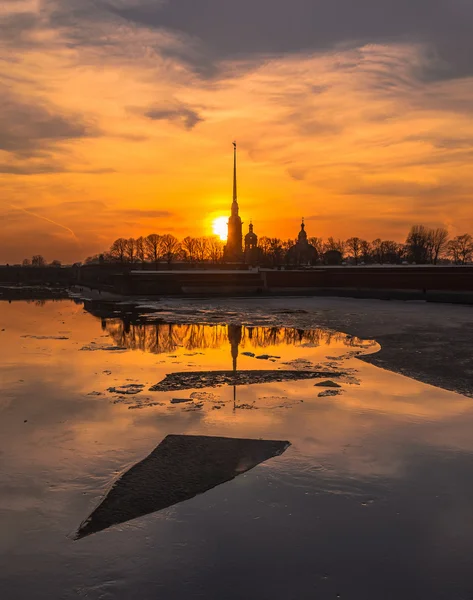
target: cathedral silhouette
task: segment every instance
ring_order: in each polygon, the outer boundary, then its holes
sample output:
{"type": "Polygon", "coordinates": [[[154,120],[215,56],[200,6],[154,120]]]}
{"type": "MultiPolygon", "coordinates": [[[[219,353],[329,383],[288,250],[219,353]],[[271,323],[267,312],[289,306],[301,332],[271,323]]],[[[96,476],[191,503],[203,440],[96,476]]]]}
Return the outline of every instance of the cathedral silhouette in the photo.
{"type": "Polygon", "coordinates": [[[233,199],[231,209],[231,215],[228,221],[228,230],[227,243],[224,250],[224,259],[228,262],[243,262],[242,237],[242,221],[239,215],[239,208],[237,196],[237,157],[236,142],[233,142],[234,150],[234,162],[233,185],[233,199]]]}
{"type": "MultiPolygon", "coordinates": [[[[237,144],[233,141],[233,153],[234,157],[233,166],[233,198],[231,208],[231,214],[228,221],[228,228],[227,241],[224,251],[224,258],[225,262],[236,263],[240,263],[244,262],[250,265],[257,265],[259,261],[258,237],[254,232],[253,223],[250,221],[248,233],[245,236],[243,249],[243,236],[242,229],[243,223],[239,213],[239,208],[237,190],[237,144]]],[[[315,264],[318,258],[318,254],[316,248],[308,242],[307,232],[305,230],[305,226],[304,219],[302,219],[301,228],[295,245],[290,248],[286,255],[286,264],[315,264]]]]}

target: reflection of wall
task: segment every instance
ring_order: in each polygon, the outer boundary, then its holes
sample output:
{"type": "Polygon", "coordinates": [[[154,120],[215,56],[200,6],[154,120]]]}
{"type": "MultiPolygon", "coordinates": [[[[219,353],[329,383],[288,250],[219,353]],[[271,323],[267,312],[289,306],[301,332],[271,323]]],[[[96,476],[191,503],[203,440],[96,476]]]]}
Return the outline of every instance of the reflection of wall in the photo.
{"type": "Polygon", "coordinates": [[[348,336],[342,333],[330,331],[324,329],[300,330],[292,328],[268,327],[250,327],[221,325],[181,324],[131,324],[118,319],[110,319],[105,321],[105,328],[116,344],[129,348],[154,353],[167,353],[175,351],[178,347],[182,347],[189,351],[210,349],[228,345],[243,348],[250,348],[254,349],[280,345],[288,345],[297,346],[307,344],[311,344],[315,346],[328,345],[334,342],[341,343],[347,346],[370,345],[367,341],[362,342],[359,338],[348,336]]]}

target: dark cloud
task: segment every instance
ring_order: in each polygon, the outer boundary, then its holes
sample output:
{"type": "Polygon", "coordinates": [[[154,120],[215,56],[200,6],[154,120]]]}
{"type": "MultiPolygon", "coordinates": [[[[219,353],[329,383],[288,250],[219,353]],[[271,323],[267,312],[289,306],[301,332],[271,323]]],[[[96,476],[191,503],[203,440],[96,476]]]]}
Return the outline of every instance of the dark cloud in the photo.
{"type": "Polygon", "coordinates": [[[179,107],[165,109],[157,107],[148,109],[143,113],[146,118],[153,120],[168,120],[182,124],[187,129],[193,129],[198,123],[203,121],[203,118],[194,110],[186,106],[177,106],[179,107]]]}
{"type": "Polygon", "coordinates": [[[435,136],[431,134],[426,134],[422,136],[410,136],[405,140],[428,143],[436,148],[448,150],[464,150],[473,151],[473,137],[469,136],[450,135],[452,136],[439,135],[435,136]]]}
{"type": "Polygon", "coordinates": [[[53,160],[52,161],[40,163],[38,164],[34,162],[26,161],[19,163],[14,163],[0,162],[0,174],[21,175],[37,175],[46,174],[71,173],[95,174],[100,175],[105,174],[116,173],[115,169],[108,168],[94,169],[88,169],[68,168],[63,164],[53,160]]]}
{"type": "MultiPolygon", "coordinates": [[[[5,87],[0,87],[0,149],[21,156],[30,156],[41,155],[43,151],[58,143],[97,135],[99,131],[94,127],[85,123],[83,119],[78,116],[62,114],[58,109],[42,104],[40,100],[29,100],[13,95],[5,87]]],[[[37,172],[48,172],[46,166],[42,165],[45,170],[37,172]]]]}
{"type": "Polygon", "coordinates": [[[360,0],[325,0],[319,3],[311,0],[242,0],[236,2],[224,0],[169,0],[158,5],[145,1],[122,2],[111,4],[103,0],[101,5],[131,22],[150,27],[169,29],[203,41],[205,52],[195,60],[207,62],[207,67],[224,59],[305,51],[321,51],[342,46],[354,47],[361,44],[399,41],[424,42],[430,46],[431,54],[419,73],[423,78],[432,79],[466,76],[473,73],[473,37],[470,32],[473,19],[473,3],[462,0],[360,0]]]}
{"type": "Polygon", "coordinates": [[[470,32],[473,19],[473,4],[467,0],[340,0],[241,0],[237,2],[228,0],[41,0],[41,11],[7,12],[0,20],[0,42],[18,47],[46,43],[36,32],[42,29],[57,29],[70,46],[107,47],[109,54],[126,56],[152,47],[163,56],[173,56],[192,65],[194,69],[207,76],[215,75],[224,60],[235,59],[257,61],[272,55],[302,52],[317,52],[343,48],[354,48],[364,44],[407,42],[425,44],[428,49],[421,64],[410,65],[422,80],[436,80],[473,75],[473,37],[470,32]],[[142,30],[172,34],[183,43],[165,44],[148,39],[145,45],[124,43],[116,33],[118,25],[122,33],[125,24],[135,25],[142,30]]]}
{"type": "Polygon", "coordinates": [[[43,174],[62,173],[66,171],[65,167],[62,165],[54,162],[37,164],[30,164],[28,161],[16,164],[4,163],[0,163],[0,174],[21,175],[34,175],[43,174]]]}
{"type": "Polygon", "coordinates": [[[365,184],[353,186],[343,192],[345,194],[359,196],[378,196],[409,197],[438,197],[442,198],[456,196],[464,191],[463,186],[456,184],[426,184],[413,181],[384,181],[379,183],[365,184]]]}
{"type": "MultiPolygon", "coordinates": [[[[31,45],[33,33],[41,27],[41,22],[36,12],[13,12],[2,15],[0,19],[0,36],[1,44],[5,46],[26,47],[31,45]]],[[[16,3],[10,2],[11,6],[16,3]]]]}

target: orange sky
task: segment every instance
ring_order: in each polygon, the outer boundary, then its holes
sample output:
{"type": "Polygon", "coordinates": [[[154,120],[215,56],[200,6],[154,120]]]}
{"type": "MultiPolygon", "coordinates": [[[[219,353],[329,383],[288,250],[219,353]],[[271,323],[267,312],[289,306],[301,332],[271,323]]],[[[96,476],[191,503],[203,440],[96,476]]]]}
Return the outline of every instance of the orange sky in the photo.
{"type": "Polygon", "coordinates": [[[2,231],[0,239],[0,262],[15,262],[39,252],[49,260],[74,261],[107,248],[115,238],[170,232],[178,236],[211,234],[211,219],[229,213],[232,189],[232,139],[239,143],[239,204],[245,224],[252,218],[258,235],[296,237],[301,216],[306,216],[308,235],[323,236],[404,239],[410,224],[445,225],[453,235],[473,230],[473,212],[471,208],[473,123],[472,117],[473,77],[420,78],[417,73],[433,59],[425,44],[396,40],[309,51],[226,58],[211,75],[196,68],[184,57],[201,52],[197,41],[174,31],[121,21],[91,23],[93,44],[71,36],[71,26],[53,21],[43,0],[9,0],[0,17],[14,22],[36,14],[37,24],[13,40],[0,42],[0,86],[2,110],[0,116],[0,176],[2,231]]]}

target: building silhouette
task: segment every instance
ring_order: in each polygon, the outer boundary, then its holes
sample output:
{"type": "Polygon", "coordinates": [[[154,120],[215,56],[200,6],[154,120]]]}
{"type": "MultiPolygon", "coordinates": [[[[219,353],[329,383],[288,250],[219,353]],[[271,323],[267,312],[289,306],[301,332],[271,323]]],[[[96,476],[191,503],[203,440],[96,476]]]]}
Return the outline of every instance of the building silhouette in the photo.
{"type": "Polygon", "coordinates": [[[231,215],[228,221],[228,231],[227,242],[224,251],[224,260],[230,262],[243,262],[243,253],[242,244],[243,240],[242,229],[242,221],[239,215],[239,208],[237,196],[237,157],[236,142],[233,142],[234,150],[234,161],[233,184],[233,199],[231,209],[231,215]]]}
{"type": "Polygon", "coordinates": [[[315,247],[308,242],[307,232],[305,230],[304,217],[301,223],[301,227],[296,244],[289,249],[286,255],[286,261],[288,264],[299,265],[311,265],[315,264],[318,258],[318,253],[315,247]]]}
{"type": "Polygon", "coordinates": [[[244,252],[245,258],[245,263],[250,265],[254,265],[258,264],[258,236],[254,233],[252,221],[249,225],[249,230],[245,237],[245,248],[244,252]]]}

